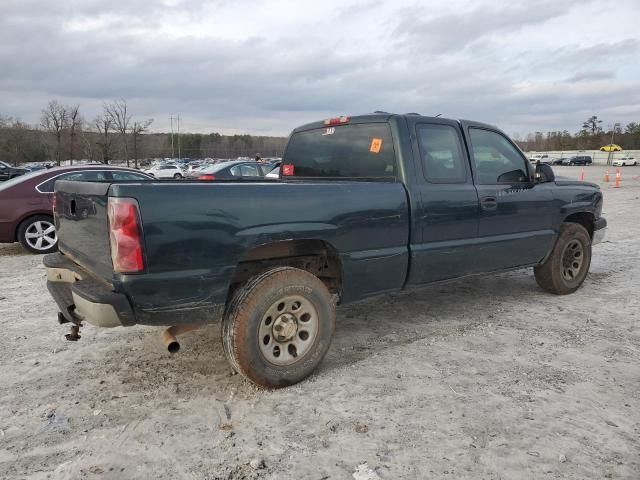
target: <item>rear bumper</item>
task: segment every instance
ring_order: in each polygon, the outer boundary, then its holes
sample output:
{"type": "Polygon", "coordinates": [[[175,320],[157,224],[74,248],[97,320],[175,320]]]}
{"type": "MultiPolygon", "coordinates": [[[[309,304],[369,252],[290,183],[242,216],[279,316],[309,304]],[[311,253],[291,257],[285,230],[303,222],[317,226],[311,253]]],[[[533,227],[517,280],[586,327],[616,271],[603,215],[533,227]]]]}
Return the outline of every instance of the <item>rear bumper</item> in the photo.
{"type": "Polygon", "coordinates": [[[64,317],[69,321],[75,323],[85,321],[93,325],[103,327],[130,326],[136,323],[132,307],[127,297],[123,294],[114,292],[112,285],[91,276],[76,264],[60,253],[45,255],[43,260],[47,273],[47,287],[64,317]]]}
{"type": "Polygon", "coordinates": [[[592,246],[602,242],[604,240],[606,233],[607,223],[606,219],[602,217],[595,221],[592,242],[592,246]]]}

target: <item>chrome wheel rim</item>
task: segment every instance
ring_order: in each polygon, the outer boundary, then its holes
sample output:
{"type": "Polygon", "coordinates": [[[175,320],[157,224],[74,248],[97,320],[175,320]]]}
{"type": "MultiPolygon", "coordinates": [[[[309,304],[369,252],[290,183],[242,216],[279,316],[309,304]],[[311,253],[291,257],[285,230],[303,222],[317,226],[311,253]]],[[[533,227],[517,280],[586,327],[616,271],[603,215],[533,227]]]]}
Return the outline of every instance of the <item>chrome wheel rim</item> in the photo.
{"type": "Polygon", "coordinates": [[[584,248],[581,242],[577,240],[573,240],[568,242],[563,251],[562,270],[562,275],[565,281],[574,281],[580,273],[584,260],[584,248]]]}
{"type": "Polygon", "coordinates": [[[317,311],[311,302],[304,297],[295,295],[284,297],[274,302],[267,310],[262,318],[258,334],[258,343],[262,354],[267,361],[278,366],[290,365],[300,360],[311,350],[318,332],[319,321],[317,311]]]}
{"type": "Polygon", "coordinates": [[[57,236],[55,226],[51,222],[40,220],[29,225],[25,232],[25,240],[29,246],[36,250],[41,251],[49,249],[57,243],[57,236]]]}

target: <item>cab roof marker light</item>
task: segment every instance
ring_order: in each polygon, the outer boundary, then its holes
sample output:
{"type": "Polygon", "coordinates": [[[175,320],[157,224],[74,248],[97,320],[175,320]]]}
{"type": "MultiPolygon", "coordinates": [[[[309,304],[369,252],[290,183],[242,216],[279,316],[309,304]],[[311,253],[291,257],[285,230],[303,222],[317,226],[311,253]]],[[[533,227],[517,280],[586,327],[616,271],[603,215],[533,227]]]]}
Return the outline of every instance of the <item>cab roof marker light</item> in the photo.
{"type": "Polygon", "coordinates": [[[327,125],[337,125],[342,124],[349,123],[351,117],[347,116],[343,116],[339,117],[336,117],[324,120],[324,124],[327,125]]]}

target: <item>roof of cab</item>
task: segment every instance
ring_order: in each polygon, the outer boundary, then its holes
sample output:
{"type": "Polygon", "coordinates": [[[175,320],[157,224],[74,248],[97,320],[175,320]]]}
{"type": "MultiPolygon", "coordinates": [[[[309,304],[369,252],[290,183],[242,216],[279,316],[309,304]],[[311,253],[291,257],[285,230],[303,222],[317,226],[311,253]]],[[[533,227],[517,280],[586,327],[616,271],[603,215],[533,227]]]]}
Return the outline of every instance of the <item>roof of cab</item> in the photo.
{"type": "MultiPolygon", "coordinates": [[[[374,113],[362,115],[350,116],[348,122],[344,122],[343,125],[349,124],[372,123],[383,123],[388,121],[393,117],[406,117],[414,119],[418,118],[425,121],[434,120],[436,121],[441,120],[456,122],[467,122],[479,127],[496,128],[493,126],[479,122],[467,120],[460,120],[448,118],[431,116],[426,116],[415,113],[397,114],[386,112],[374,112],[374,113]]],[[[325,123],[326,118],[322,120],[313,122],[295,128],[292,133],[314,129],[323,128],[328,127],[325,123]]],[[[341,124],[337,124],[334,126],[338,126],[341,124]]]]}

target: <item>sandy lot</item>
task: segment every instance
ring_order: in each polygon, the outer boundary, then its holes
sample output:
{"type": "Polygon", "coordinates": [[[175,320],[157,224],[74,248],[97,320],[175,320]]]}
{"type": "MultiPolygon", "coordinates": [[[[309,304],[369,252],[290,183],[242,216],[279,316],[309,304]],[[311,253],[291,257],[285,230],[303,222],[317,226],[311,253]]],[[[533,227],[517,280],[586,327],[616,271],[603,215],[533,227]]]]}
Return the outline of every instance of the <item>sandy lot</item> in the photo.
{"type": "MultiPolygon", "coordinates": [[[[336,335],[330,352],[315,375],[297,386],[275,392],[258,389],[231,372],[223,356],[217,325],[183,336],[183,351],[171,358],[159,344],[159,329],[141,327],[106,330],[86,326],[78,343],[64,341],[65,327],[57,325],[55,305],[47,293],[41,258],[26,253],[17,245],[0,245],[0,386],[0,478],[57,479],[254,479],[410,479],[439,478],[462,479],[640,479],[640,167],[623,170],[623,188],[603,185],[609,230],[606,242],[594,248],[593,266],[583,288],[571,296],[558,297],[541,292],[529,270],[438,285],[339,308],[336,335]]],[[[603,167],[586,167],[587,180],[602,180],[603,167]]],[[[558,167],[557,173],[578,178],[580,167],[558,167]]]]}

